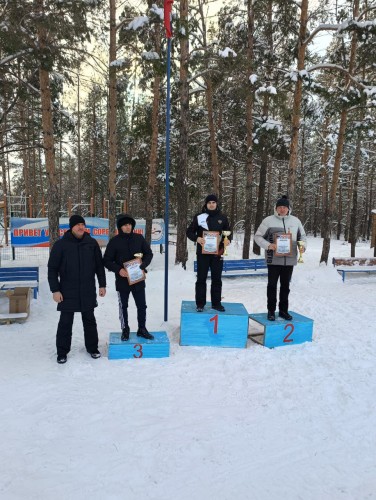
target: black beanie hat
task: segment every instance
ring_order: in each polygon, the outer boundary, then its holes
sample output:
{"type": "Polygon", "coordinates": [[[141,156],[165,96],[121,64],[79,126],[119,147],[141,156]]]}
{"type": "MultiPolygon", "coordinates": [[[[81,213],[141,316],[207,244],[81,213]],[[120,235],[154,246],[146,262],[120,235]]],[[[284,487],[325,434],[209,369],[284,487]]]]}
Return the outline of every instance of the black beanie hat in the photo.
{"type": "Polygon", "coordinates": [[[277,200],[276,207],[283,206],[289,208],[290,208],[290,203],[288,197],[285,195],[284,195],[279,199],[277,200]]]}
{"type": "Polygon", "coordinates": [[[218,199],[216,195],[215,194],[211,194],[207,196],[205,200],[205,206],[208,202],[213,201],[217,203],[218,203],[218,199]]]}
{"type": "Polygon", "coordinates": [[[69,220],[69,226],[71,230],[75,225],[76,225],[81,223],[86,225],[84,218],[80,215],[76,214],[74,215],[72,215],[69,220]]]}
{"type": "Polygon", "coordinates": [[[128,223],[132,225],[132,230],[134,230],[136,223],[135,219],[129,214],[119,214],[117,217],[117,227],[120,232],[121,227],[126,224],[128,223]]]}

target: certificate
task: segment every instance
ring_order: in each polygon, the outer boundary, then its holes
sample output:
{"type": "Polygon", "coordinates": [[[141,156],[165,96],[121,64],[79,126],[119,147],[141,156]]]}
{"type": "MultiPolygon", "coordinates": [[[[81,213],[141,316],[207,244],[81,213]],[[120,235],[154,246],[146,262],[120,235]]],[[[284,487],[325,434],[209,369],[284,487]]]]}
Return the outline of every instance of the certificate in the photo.
{"type": "Polygon", "coordinates": [[[202,248],[202,254],[218,254],[219,245],[220,239],[220,233],[215,231],[205,231],[203,232],[204,244],[202,248]]]}
{"type": "Polygon", "coordinates": [[[274,240],[274,241],[276,245],[276,249],[274,253],[275,256],[292,256],[292,235],[293,234],[290,233],[286,234],[281,234],[275,235],[274,240]]]}
{"type": "Polygon", "coordinates": [[[132,285],[138,282],[145,280],[145,275],[144,271],[140,269],[140,265],[141,263],[140,259],[133,259],[133,260],[125,262],[124,263],[124,268],[127,272],[127,277],[129,285],[132,285]]]}

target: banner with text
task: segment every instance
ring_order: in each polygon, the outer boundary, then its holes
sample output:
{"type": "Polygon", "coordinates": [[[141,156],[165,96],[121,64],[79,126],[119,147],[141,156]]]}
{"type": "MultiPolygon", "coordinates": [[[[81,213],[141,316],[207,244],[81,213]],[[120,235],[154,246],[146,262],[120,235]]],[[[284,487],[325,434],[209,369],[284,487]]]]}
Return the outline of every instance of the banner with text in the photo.
{"type": "MultiPolygon", "coordinates": [[[[11,245],[15,247],[49,247],[49,239],[48,218],[23,218],[11,217],[11,245]]],[[[109,226],[108,219],[93,217],[86,217],[85,219],[87,232],[98,241],[100,246],[106,246],[108,242],[109,226]]],[[[153,219],[152,228],[152,240],[151,244],[165,244],[165,228],[163,219],[153,219]]],[[[59,224],[60,236],[62,237],[69,228],[69,218],[59,218],[59,224]]],[[[136,226],[134,232],[145,235],[146,220],[142,219],[136,219],[136,226]]]]}

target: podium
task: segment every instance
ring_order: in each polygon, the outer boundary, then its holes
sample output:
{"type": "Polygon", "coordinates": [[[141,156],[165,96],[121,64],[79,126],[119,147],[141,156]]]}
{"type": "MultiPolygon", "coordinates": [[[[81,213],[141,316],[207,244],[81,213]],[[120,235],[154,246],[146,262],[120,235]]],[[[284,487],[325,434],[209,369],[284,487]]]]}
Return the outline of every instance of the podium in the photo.
{"type": "Polygon", "coordinates": [[[211,308],[211,303],[207,303],[203,312],[196,312],[196,303],[193,301],[182,301],[181,314],[180,345],[185,346],[203,346],[224,347],[245,348],[247,344],[248,326],[249,321],[248,317],[248,313],[243,304],[239,303],[222,303],[225,308],[225,312],[220,312],[211,308]]]}
{"type": "Polygon", "coordinates": [[[108,360],[121,359],[161,358],[169,357],[170,347],[170,343],[166,332],[162,331],[160,332],[150,332],[154,336],[154,340],[148,340],[137,336],[135,331],[130,333],[130,337],[128,341],[121,341],[121,333],[115,332],[110,333],[108,349],[108,360]]]}
{"type": "Polygon", "coordinates": [[[268,321],[266,313],[250,314],[249,318],[263,326],[263,332],[250,334],[251,340],[264,346],[269,348],[299,344],[312,341],[313,327],[313,320],[290,310],[290,313],[293,319],[289,321],[278,317],[278,313],[276,313],[276,321],[268,321]]]}

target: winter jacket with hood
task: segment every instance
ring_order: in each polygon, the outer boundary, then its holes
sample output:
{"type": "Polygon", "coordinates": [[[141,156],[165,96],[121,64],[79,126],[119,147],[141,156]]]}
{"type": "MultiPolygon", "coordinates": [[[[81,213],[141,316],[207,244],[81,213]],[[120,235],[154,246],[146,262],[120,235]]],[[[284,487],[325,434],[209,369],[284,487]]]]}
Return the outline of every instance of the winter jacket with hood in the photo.
{"type": "Polygon", "coordinates": [[[136,222],[130,214],[120,214],[117,218],[117,225],[119,233],[110,240],[106,248],[104,256],[104,264],[107,269],[115,273],[116,285],[116,290],[119,291],[138,290],[145,287],[145,280],[129,286],[127,278],[122,278],[119,273],[124,267],[122,263],[135,259],[135,253],[143,253],[141,269],[145,269],[150,263],[153,257],[153,254],[150,246],[142,235],[134,232],[136,222]],[[124,223],[124,219],[128,219],[132,225],[132,232],[128,234],[122,232],[121,227],[124,223]]]}
{"type": "Polygon", "coordinates": [[[268,265],[296,265],[298,253],[297,246],[297,241],[303,241],[306,247],[307,245],[306,234],[300,220],[296,217],[291,215],[291,206],[288,213],[286,216],[279,216],[275,208],[274,215],[269,216],[264,219],[257,230],[254,237],[256,244],[265,250],[265,259],[268,265]],[[292,256],[275,256],[273,250],[268,250],[268,246],[272,243],[274,243],[274,235],[290,233],[292,234],[292,256]]]}
{"type": "Polygon", "coordinates": [[[102,256],[98,243],[95,239],[85,232],[81,239],[76,238],[69,229],[61,239],[56,242],[52,248],[48,263],[48,282],[52,293],[60,291],[63,297],[63,301],[57,304],[57,311],[74,312],[83,312],[92,310],[97,306],[95,276],[96,274],[99,284],[99,288],[106,287],[106,279],[102,256]]]}

